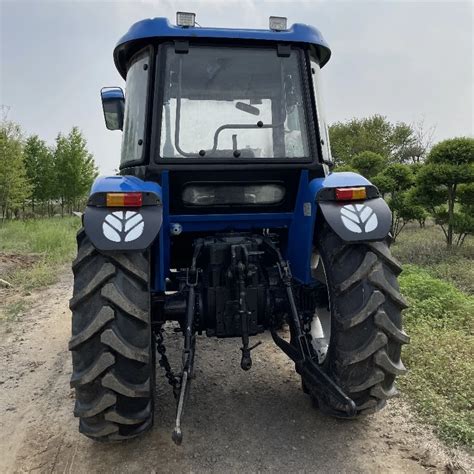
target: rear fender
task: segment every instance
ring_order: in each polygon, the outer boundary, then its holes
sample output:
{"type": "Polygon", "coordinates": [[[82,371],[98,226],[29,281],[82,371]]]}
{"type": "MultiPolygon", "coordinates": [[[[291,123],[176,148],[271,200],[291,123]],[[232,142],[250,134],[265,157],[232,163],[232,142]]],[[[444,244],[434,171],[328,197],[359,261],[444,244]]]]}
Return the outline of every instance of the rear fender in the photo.
{"type": "Polygon", "coordinates": [[[310,182],[310,189],[321,212],[326,222],[340,238],[347,242],[368,241],[375,241],[384,240],[389,234],[392,221],[392,214],[387,204],[380,196],[377,188],[365,178],[355,173],[343,172],[339,173],[335,172],[323,179],[315,179],[310,182]],[[335,201],[335,188],[354,187],[362,187],[366,187],[368,199],[355,201],[335,201]]]}
{"type": "Polygon", "coordinates": [[[83,218],[84,229],[95,248],[102,251],[142,251],[148,248],[156,238],[160,230],[163,219],[162,194],[160,185],[154,182],[144,181],[132,176],[114,176],[112,177],[100,177],[96,179],[92,187],[91,192],[83,218]],[[115,192],[142,192],[143,205],[139,207],[106,207],[106,194],[115,192]]]}

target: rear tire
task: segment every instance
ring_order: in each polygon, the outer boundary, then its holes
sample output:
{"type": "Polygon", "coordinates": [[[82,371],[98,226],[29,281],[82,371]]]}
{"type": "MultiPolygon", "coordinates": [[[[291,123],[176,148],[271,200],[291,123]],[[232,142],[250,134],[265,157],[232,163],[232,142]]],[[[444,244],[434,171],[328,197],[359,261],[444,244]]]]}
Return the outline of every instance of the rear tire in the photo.
{"type": "Polygon", "coordinates": [[[83,229],[77,235],[78,255],[73,264],[74,290],[70,305],[72,312],[72,337],[68,346],[72,353],[73,372],[70,385],[75,388],[76,398],[74,415],[80,418],[79,431],[90,438],[100,441],[122,440],[135,437],[152,426],[154,407],[154,344],[151,330],[149,284],[149,262],[146,253],[131,253],[103,254],[94,248],[83,229]]]}
{"type": "MultiPolygon", "coordinates": [[[[401,270],[399,263],[391,256],[388,246],[385,242],[369,242],[347,243],[340,239],[325,223],[317,236],[316,245],[325,267],[331,313],[331,336],[327,356],[322,365],[323,370],[356,402],[357,412],[356,416],[373,413],[384,407],[386,400],[398,394],[394,384],[395,378],[406,371],[400,358],[402,344],[409,343],[409,338],[402,329],[401,311],[407,306],[399,291],[397,277],[401,270]]],[[[310,385],[303,380],[304,385],[309,389],[311,397],[317,402],[322,411],[337,417],[347,418],[344,407],[332,398],[312,391],[310,385]]]]}

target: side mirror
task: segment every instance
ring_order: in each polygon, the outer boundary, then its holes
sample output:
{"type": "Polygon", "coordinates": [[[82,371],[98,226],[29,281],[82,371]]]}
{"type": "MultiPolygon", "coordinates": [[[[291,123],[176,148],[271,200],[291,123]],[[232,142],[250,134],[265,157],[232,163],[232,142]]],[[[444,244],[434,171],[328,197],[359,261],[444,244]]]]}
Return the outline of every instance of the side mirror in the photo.
{"type": "Polygon", "coordinates": [[[124,94],[122,89],[118,87],[106,87],[101,89],[101,97],[105,121],[107,129],[112,130],[123,130],[125,99],[124,94]]]}

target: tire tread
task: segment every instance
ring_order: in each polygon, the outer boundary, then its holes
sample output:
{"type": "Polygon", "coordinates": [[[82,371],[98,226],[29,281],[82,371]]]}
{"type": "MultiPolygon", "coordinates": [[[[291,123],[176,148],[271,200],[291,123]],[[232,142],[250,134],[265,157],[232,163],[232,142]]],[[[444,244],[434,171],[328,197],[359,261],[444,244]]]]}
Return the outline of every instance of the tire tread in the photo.
{"type": "MultiPolygon", "coordinates": [[[[343,390],[352,397],[356,404],[357,412],[356,417],[376,412],[385,406],[387,400],[397,395],[397,390],[394,384],[396,376],[403,374],[406,370],[400,358],[401,346],[409,342],[409,337],[401,327],[401,311],[408,305],[400,293],[396,278],[401,271],[400,263],[391,255],[387,242],[368,242],[348,243],[341,240],[324,222],[316,236],[315,243],[325,264],[327,272],[333,315],[333,322],[329,352],[323,368],[343,390]]],[[[342,406],[328,395],[320,394],[305,383],[311,395],[326,412],[338,417],[347,418],[342,406]]]]}
{"type": "Polygon", "coordinates": [[[153,380],[154,363],[149,306],[148,274],[149,265],[146,253],[122,254],[104,254],[94,248],[82,229],[77,236],[78,254],[73,264],[74,290],[70,303],[73,314],[73,333],[68,345],[74,358],[71,385],[76,391],[74,415],[79,418],[79,432],[98,441],[110,441],[133,438],[152,426],[153,420],[154,393],[153,380]]]}

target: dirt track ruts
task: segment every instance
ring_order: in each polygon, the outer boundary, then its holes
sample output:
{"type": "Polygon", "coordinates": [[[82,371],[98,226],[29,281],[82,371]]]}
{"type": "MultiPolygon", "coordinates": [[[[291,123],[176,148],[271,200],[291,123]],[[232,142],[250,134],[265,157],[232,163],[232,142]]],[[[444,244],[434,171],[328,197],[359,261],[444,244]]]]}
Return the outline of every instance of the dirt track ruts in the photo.
{"type": "MultiPolygon", "coordinates": [[[[69,388],[70,360],[66,345],[70,335],[70,313],[68,309],[72,278],[66,268],[60,283],[35,295],[36,301],[22,320],[0,327],[0,472],[67,472],[71,473],[112,472],[251,472],[271,471],[292,472],[379,472],[474,471],[473,458],[463,451],[448,449],[425,427],[418,424],[402,399],[392,401],[384,411],[355,423],[331,419],[312,409],[309,398],[303,394],[292,364],[266,334],[260,338],[264,343],[254,351],[254,367],[247,374],[240,369],[240,341],[197,338],[196,375],[184,419],[184,439],[182,447],[175,446],[171,440],[175,402],[159,367],[157,371],[157,401],[155,425],[152,431],[135,440],[107,445],[95,443],[79,434],[73,413],[73,391],[69,388]]],[[[172,334],[165,338],[176,367],[176,346],[179,336],[172,334]]]]}

